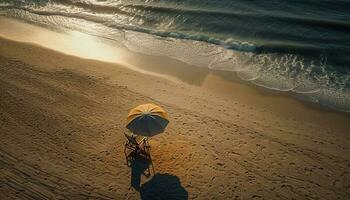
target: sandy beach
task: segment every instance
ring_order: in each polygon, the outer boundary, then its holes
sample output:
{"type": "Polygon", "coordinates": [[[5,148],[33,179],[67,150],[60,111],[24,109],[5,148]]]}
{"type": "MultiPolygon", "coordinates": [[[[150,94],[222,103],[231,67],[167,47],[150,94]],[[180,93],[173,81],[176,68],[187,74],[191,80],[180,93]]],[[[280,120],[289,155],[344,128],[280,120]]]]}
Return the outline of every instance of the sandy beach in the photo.
{"type": "Polygon", "coordinates": [[[43,45],[15,41],[3,31],[0,42],[0,199],[219,199],[350,199],[350,116],[346,114],[303,103],[286,95],[261,90],[243,83],[228,80],[217,72],[204,71],[189,73],[187,79],[198,80],[193,83],[175,78],[172,74],[180,73],[185,64],[161,57],[150,57],[141,70],[143,59],[135,54],[128,54],[122,64],[101,61],[75,56],[73,52],[63,53],[43,45]],[[126,165],[124,146],[125,119],[130,109],[140,104],[149,102],[159,104],[169,113],[170,123],[166,131],[150,140],[152,161],[150,168],[151,176],[147,177],[141,174],[143,168],[139,166],[130,167],[126,165]],[[162,65],[181,65],[177,70],[156,75],[162,65]],[[129,68],[126,64],[139,65],[138,69],[129,68]],[[140,188],[134,188],[136,182],[140,188]]]}

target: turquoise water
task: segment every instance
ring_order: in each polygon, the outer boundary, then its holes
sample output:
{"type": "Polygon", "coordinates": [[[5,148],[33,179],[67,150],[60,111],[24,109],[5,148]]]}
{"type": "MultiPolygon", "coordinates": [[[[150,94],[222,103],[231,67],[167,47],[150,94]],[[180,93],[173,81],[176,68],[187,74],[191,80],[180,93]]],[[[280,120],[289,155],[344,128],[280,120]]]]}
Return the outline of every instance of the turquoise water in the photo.
{"type": "Polygon", "coordinates": [[[106,0],[41,0],[37,1],[11,0],[0,0],[0,15],[11,17],[51,28],[66,30],[76,30],[117,41],[122,45],[134,51],[146,54],[167,56],[190,64],[196,67],[203,67],[215,70],[234,72],[242,79],[263,87],[281,91],[287,91],[302,99],[331,107],[338,110],[350,112],[350,0],[281,0],[261,1],[255,0],[246,1],[219,0],[150,0],[146,1],[106,0]]]}

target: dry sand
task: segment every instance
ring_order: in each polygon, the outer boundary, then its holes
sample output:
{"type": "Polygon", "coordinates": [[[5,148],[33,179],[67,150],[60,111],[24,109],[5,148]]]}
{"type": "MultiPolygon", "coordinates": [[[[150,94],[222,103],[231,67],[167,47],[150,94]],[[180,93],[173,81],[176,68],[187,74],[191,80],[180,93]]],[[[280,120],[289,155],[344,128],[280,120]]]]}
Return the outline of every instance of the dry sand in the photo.
{"type": "Polygon", "coordinates": [[[0,38],[0,199],[163,199],[219,199],[350,199],[350,119],[348,115],[311,107],[284,96],[267,94],[242,84],[229,82],[212,73],[208,73],[200,86],[175,81],[134,71],[120,65],[84,59],[67,55],[35,45],[17,42],[0,38]],[[125,118],[130,108],[148,102],[159,104],[169,112],[171,121],[165,133],[150,139],[153,166],[150,177],[140,175],[145,166],[140,162],[130,168],[126,164],[124,149],[125,118]]]}

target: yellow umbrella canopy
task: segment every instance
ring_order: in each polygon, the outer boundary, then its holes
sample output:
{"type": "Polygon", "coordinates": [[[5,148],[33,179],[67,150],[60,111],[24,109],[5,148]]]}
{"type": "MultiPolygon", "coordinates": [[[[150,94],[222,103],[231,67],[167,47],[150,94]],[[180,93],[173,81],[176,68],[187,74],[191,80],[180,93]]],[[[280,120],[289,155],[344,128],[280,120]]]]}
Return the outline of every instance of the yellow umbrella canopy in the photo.
{"type": "Polygon", "coordinates": [[[167,113],[164,109],[157,105],[150,103],[146,104],[143,104],[136,107],[129,112],[127,119],[127,125],[126,127],[135,134],[141,135],[145,136],[150,137],[163,132],[169,122],[167,113]]]}

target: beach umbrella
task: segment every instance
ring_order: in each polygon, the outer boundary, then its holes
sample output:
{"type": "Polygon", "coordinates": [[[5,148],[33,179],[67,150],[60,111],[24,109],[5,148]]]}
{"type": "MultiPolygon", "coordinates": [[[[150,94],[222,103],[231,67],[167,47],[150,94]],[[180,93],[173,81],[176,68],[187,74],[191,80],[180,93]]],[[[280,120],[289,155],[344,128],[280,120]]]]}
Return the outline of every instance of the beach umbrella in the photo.
{"type": "Polygon", "coordinates": [[[164,132],[165,129],[168,123],[169,123],[168,116],[167,112],[162,108],[161,107],[154,104],[146,104],[140,105],[131,110],[128,115],[127,120],[127,126],[126,126],[129,130],[135,134],[150,137],[158,134],[164,132]]]}

